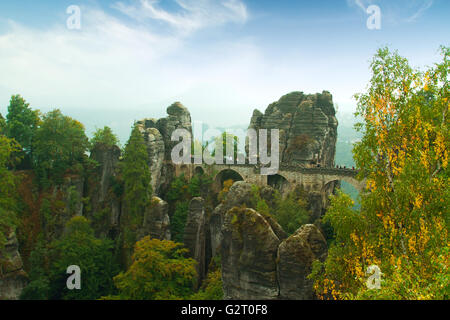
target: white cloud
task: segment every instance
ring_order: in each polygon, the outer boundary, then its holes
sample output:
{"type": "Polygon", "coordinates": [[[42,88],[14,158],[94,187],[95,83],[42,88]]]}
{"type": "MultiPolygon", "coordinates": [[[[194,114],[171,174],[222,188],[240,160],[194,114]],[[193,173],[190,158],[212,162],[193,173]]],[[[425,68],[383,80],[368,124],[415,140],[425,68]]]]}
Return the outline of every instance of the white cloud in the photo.
{"type": "Polygon", "coordinates": [[[427,10],[433,5],[433,0],[426,0],[418,10],[412,15],[408,18],[405,20],[408,22],[414,22],[427,10]]]}
{"type": "MultiPolygon", "coordinates": [[[[335,94],[336,101],[343,103],[349,99],[361,77],[352,75],[353,82],[342,82],[340,71],[329,72],[344,64],[346,69],[365,70],[365,61],[356,67],[352,58],[331,62],[327,54],[318,59],[317,53],[309,55],[296,50],[290,55],[285,51],[280,59],[266,57],[264,48],[260,48],[253,39],[236,36],[229,40],[221,38],[199,43],[195,39],[184,34],[157,34],[137,23],[127,23],[100,10],[84,7],[82,11],[82,27],[80,31],[68,30],[64,21],[43,31],[11,22],[8,30],[0,33],[0,110],[3,114],[11,94],[21,93],[35,108],[39,108],[44,112],[56,107],[85,123],[90,130],[93,126],[111,125],[124,132],[122,137],[128,135],[130,121],[146,117],[160,117],[165,115],[165,107],[178,100],[190,108],[192,119],[222,126],[248,123],[254,108],[264,110],[269,104],[290,91],[301,90],[307,93],[320,92],[326,88],[335,94]]],[[[245,11],[238,1],[225,1],[234,17],[242,17],[245,11]]],[[[186,12],[195,11],[199,16],[201,11],[197,5],[194,10],[184,2],[180,2],[186,12]]],[[[200,25],[205,29],[208,23],[203,21],[200,25]]]]}
{"type": "MultiPolygon", "coordinates": [[[[44,30],[25,26],[12,21],[0,33],[0,112],[5,115],[7,102],[12,94],[22,94],[32,106],[45,112],[58,107],[65,113],[76,117],[91,129],[95,126],[122,123],[124,132],[129,133],[129,121],[143,117],[164,117],[166,107],[176,101],[181,101],[190,109],[194,119],[230,123],[235,119],[233,115],[242,110],[244,106],[250,108],[254,100],[246,94],[254,84],[253,74],[264,68],[265,62],[258,47],[250,39],[215,40],[211,43],[201,43],[201,50],[193,38],[178,34],[159,34],[137,23],[128,23],[122,19],[90,7],[82,7],[82,30],[67,30],[64,19],[44,30]]],[[[230,12],[239,12],[239,2],[229,0],[230,12]]],[[[202,22],[202,28],[206,28],[206,22],[202,22]]],[[[248,121],[243,118],[240,123],[248,121]]]]}
{"type": "Polygon", "coordinates": [[[235,23],[245,23],[248,18],[247,8],[243,2],[239,0],[224,0],[220,1],[214,0],[174,0],[180,9],[173,13],[163,9],[159,6],[159,1],[153,0],[141,0],[132,4],[125,4],[122,2],[118,2],[113,5],[114,8],[134,19],[142,22],[149,19],[163,22],[173,28],[181,34],[186,35],[206,27],[213,26],[222,25],[230,22],[235,23]]]}

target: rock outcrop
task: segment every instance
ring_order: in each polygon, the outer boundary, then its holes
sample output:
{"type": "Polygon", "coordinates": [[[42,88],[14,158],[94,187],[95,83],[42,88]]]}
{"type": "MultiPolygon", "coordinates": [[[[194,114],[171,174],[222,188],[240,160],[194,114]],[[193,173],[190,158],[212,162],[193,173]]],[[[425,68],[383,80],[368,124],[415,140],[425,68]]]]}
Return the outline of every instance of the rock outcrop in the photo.
{"type": "Polygon", "coordinates": [[[148,155],[148,164],[150,169],[151,175],[151,185],[153,190],[155,191],[159,189],[159,182],[161,179],[161,174],[164,163],[165,149],[165,143],[163,137],[158,129],[156,128],[157,122],[155,119],[144,119],[144,120],[137,122],[140,131],[143,136],[146,143],[148,155]]]}
{"type": "Polygon", "coordinates": [[[231,187],[224,201],[216,207],[212,213],[208,223],[210,230],[211,238],[211,242],[212,256],[215,256],[220,246],[222,239],[222,229],[223,219],[227,211],[234,207],[238,207],[244,205],[248,207],[252,206],[251,198],[252,188],[251,184],[243,181],[238,181],[231,187]]]}
{"type": "Polygon", "coordinates": [[[4,249],[0,251],[0,300],[18,300],[19,297],[22,291],[28,283],[28,277],[23,268],[22,260],[18,250],[18,241],[14,232],[10,232],[5,245],[4,249]]]}
{"type": "Polygon", "coordinates": [[[300,165],[307,166],[312,164],[330,167],[334,165],[335,148],[337,137],[337,127],[338,123],[335,115],[335,111],[332,100],[332,95],[326,91],[312,95],[306,95],[302,92],[293,92],[281,97],[279,101],[273,103],[268,106],[264,114],[257,110],[254,111],[249,128],[258,129],[280,129],[280,163],[283,165],[300,165]]]}
{"type": "Polygon", "coordinates": [[[189,211],[184,231],[184,244],[189,250],[189,256],[197,261],[197,273],[200,281],[205,278],[206,272],[206,218],[203,198],[198,197],[191,199],[189,206],[189,211]]]}
{"type": "Polygon", "coordinates": [[[277,259],[278,263],[277,274],[280,292],[280,299],[301,300],[310,300],[315,298],[313,287],[313,280],[306,278],[312,272],[312,264],[314,260],[324,261],[326,257],[327,251],[326,241],[319,229],[314,225],[305,225],[300,228],[291,236],[280,244],[278,250],[277,259]]]}
{"type": "MultiPolygon", "coordinates": [[[[250,208],[252,204],[252,194],[254,190],[249,183],[240,181],[233,184],[224,200],[214,211],[209,224],[212,236],[211,247],[216,246],[216,254],[220,253],[222,261],[222,275],[225,298],[230,300],[241,299],[314,299],[313,282],[307,278],[311,271],[313,260],[324,261],[327,251],[326,241],[318,228],[313,225],[304,225],[289,237],[275,220],[271,216],[261,214],[250,208]]],[[[260,188],[260,197],[269,196],[272,192],[267,188],[260,188]]]]}
{"type": "Polygon", "coordinates": [[[84,178],[79,175],[66,175],[62,184],[54,186],[41,205],[41,209],[43,213],[43,226],[44,232],[48,240],[53,240],[59,238],[65,231],[65,227],[67,223],[72,217],[83,215],[84,203],[83,204],[84,188],[84,178]]]}
{"type": "Polygon", "coordinates": [[[227,212],[224,218],[224,222],[222,228],[223,239],[221,245],[222,271],[222,275],[224,294],[225,299],[237,300],[242,299],[254,300],[261,299],[276,299],[279,294],[279,290],[277,280],[277,267],[276,260],[277,252],[280,240],[273,231],[270,225],[262,215],[252,209],[235,207],[227,212]]]}
{"type": "Polygon", "coordinates": [[[180,103],[176,102],[167,108],[167,112],[168,116],[157,120],[152,118],[144,119],[137,122],[138,127],[143,135],[147,145],[147,151],[149,155],[148,161],[150,168],[152,178],[151,183],[155,194],[162,195],[172,179],[174,172],[171,162],[171,152],[173,148],[178,142],[171,141],[172,133],[177,129],[186,129],[192,134],[191,116],[187,108],[180,103]]]}
{"type": "Polygon", "coordinates": [[[138,234],[138,240],[139,240],[148,235],[154,238],[161,240],[171,240],[170,225],[170,221],[168,211],[168,203],[165,201],[157,197],[153,197],[151,202],[151,206],[148,207],[145,212],[143,222],[143,226],[139,229],[138,234]]]}
{"type": "Polygon", "coordinates": [[[86,216],[93,221],[97,234],[103,236],[110,234],[112,230],[118,229],[120,216],[120,200],[114,189],[114,184],[121,152],[119,147],[113,146],[97,145],[92,151],[90,157],[98,163],[98,166],[93,174],[88,177],[87,190],[87,194],[90,200],[90,209],[85,211],[86,216]]]}

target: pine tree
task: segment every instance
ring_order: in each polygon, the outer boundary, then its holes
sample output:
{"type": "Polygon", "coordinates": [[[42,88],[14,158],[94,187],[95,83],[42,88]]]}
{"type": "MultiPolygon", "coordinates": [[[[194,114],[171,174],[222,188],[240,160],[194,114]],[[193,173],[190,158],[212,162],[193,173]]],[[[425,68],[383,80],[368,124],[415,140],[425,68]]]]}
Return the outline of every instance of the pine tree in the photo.
{"type": "Polygon", "coordinates": [[[127,217],[125,217],[128,221],[129,225],[132,229],[141,223],[141,219],[146,206],[150,203],[152,192],[152,188],[150,183],[151,177],[148,161],[148,155],[144,139],[136,124],[133,128],[131,135],[125,147],[123,161],[121,166],[123,182],[124,182],[124,198],[127,211],[127,217]]]}
{"type": "Polygon", "coordinates": [[[40,119],[38,110],[32,110],[27,102],[19,95],[12,95],[8,109],[8,113],[6,117],[6,129],[5,127],[6,134],[9,138],[13,138],[20,144],[25,155],[23,160],[25,167],[29,167],[31,164],[31,154],[33,150],[33,144],[34,136],[39,124],[40,119]]]}

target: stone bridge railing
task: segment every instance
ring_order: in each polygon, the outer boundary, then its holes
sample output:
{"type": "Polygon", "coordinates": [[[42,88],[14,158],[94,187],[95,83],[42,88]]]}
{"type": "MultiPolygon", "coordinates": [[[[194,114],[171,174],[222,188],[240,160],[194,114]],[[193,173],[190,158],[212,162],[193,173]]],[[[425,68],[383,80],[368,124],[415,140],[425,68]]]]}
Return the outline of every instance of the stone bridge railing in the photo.
{"type": "MultiPolygon", "coordinates": [[[[321,190],[329,183],[335,181],[346,181],[355,187],[358,191],[362,191],[365,187],[365,181],[360,181],[356,178],[358,170],[347,168],[321,167],[307,167],[299,165],[280,165],[277,175],[286,179],[292,187],[300,183],[305,187],[312,190],[321,190]]],[[[242,179],[248,182],[259,185],[267,185],[269,182],[269,176],[260,174],[260,166],[251,164],[225,164],[203,165],[188,164],[179,166],[178,165],[179,173],[183,173],[189,177],[193,177],[195,169],[199,167],[215,177],[219,177],[219,174],[225,170],[230,170],[234,171],[240,175],[242,179]]]]}
{"type": "Polygon", "coordinates": [[[287,165],[281,165],[278,171],[297,172],[308,174],[329,175],[333,175],[351,177],[356,177],[359,171],[354,169],[346,168],[342,168],[320,167],[307,167],[287,165]]]}

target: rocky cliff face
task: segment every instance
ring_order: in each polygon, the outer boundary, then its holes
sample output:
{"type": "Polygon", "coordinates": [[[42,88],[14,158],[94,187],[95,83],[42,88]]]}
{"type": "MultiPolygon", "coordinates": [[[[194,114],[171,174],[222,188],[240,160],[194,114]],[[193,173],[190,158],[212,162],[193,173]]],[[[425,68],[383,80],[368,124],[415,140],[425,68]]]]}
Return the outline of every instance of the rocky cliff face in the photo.
{"type": "Polygon", "coordinates": [[[215,256],[220,246],[222,239],[222,231],[221,231],[225,214],[234,207],[239,207],[243,205],[250,207],[252,206],[251,199],[251,195],[252,189],[251,184],[247,183],[243,181],[238,181],[231,187],[225,200],[215,208],[211,215],[208,225],[209,225],[211,237],[211,242],[212,256],[215,256]]]}
{"type": "Polygon", "coordinates": [[[206,272],[206,232],[206,216],[203,198],[197,197],[191,200],[189,206],[189,211],[184,231],[184,244],[189,250],[189,256],[197,261],[197,270],[200,281],[205,278],[206,272]]]}
{"type": "Polygon", "coordinates": [[[312,263],[316,260],[324,261],[326,257],[327,251],[326,241],[319,229],[314,225],[304,225],[291,236],[280,244],[277,255],[278,266],[277,273],[280,292],[279,293],[280,299],[301,300],[310,300],[315,298],[313,287],[313,281],[306,278],[312,272],[312,263]]]}
{"type": "Polygon", "coordinates": [[[171,157],[171,152],[173,148],[178,142],[171,141],[172,132],[178,129],[186,129],[192,134],[191,116],[187,108],[180,103],[176,102],[167,108],[167,112],[168,116],[157,120],[152,118],[142,120],[137,122],[141,132],[143,135],[147,145],[147,149],[149,156],[149,163],[152,179],[151,183],[155,194],[160,195],[164,193],[173,177],[174,171],[170,163],[171,157]]]}
{"type": "Polygon", "coordinates": [[[87,194],[90,200],[90,208],[85,213],[94,223],[97,234],[104,236],[113,230],[118,228],[120,215],[120,201],[114,190],[114,183],[117,172],[121,150],[116,146],[105,146],[99,145],[91,153],[91,158],[97,162],[98,166],[93,174],[88,177],[87,190],[87,194]],[[102,212],[106,212],[103,216],[102,212]]]}
{"type": "Polygon", "coordinates": [[[311,95],[306,95],[301,92],[293,92],[281,97],[279,101],[273,103],[268,106],[264,114],[257,110],[254,111],[249,128],[258,129],[280,129],[280,163],[286,165],[310,165],[313,163],[319,163],[323,166],[334,166],[335,147],[337,138],[337,127],[338,123],[335,115],[335,111],[332,100],[332,96],[328,91],[311,95]]]}
{"type": "Polygon", "coordinates": [[[144,237],[149,235],[153,238],[161,240],[171,240],[170,227],[170,221],[168,211],[168,203],[165,201],[157,197],[153,197],[151,202],[151,206],[147,208],[144,214],[144,218],[142,227],[138,230],[138,240],[144,237]]]}
{"type": "Polygon", "coordinates": [[[84,178],[78,175],[70,175],[65,177],[62,184],[53,187],[47,196],[45,203],[41,205],[41,210],[44,212],[43,217],[43,230],[48,240],[58,239],[65,231],[65,226],[70,219],[75,216],[79,216],[83,214],[84,204],[82,200],[84,193],[84,178]]]}
{"type": "MultiPolygon", "coordinates": [[[[246,207],[251,205],[251,185],[245,182],[236,182],[230,189],[224,202],[214,210],[215,219],[210,222],[212,236],[212,244],[218,242],[216,253],[220,253],[222,260],[222,276],[225,298],[233,300],[238,299],[297,299],[302,300],[315,298],[312,281],[307,278],[311,271],[313,261],[317,259],[323,261],[326,256],[327,250],[326,241],[317,227],[313,225],[304,225],[292,235],[289,238],[275,220],[269,216],[264,215],[246,207]],[[220,235],[216,234],[220,223],[220,235]]],[[[263,189],[262,193],[271,193],[263,189]]]]}
{"type": "Polygon", "coordinates": [[[222,227],[221,257],[222,259],[222,275],[224,294],[225,299],[239,300],[240,299],[276,299],[279,294],[279,290],[277,280],[277,266],[276,262],[277,250],[281,240],[274,233],[270,225],[262,215],[252,209],[235,207],[226,213],[222,227]]]}
{"type": "Polygon", "coordinates": [[[17,300],[28,281],[28,277],[23,268],[22,260],[18,250],[18,241],[14,232],[10,232],[4,249],[0,251],[0,300],[17,300]]]}

